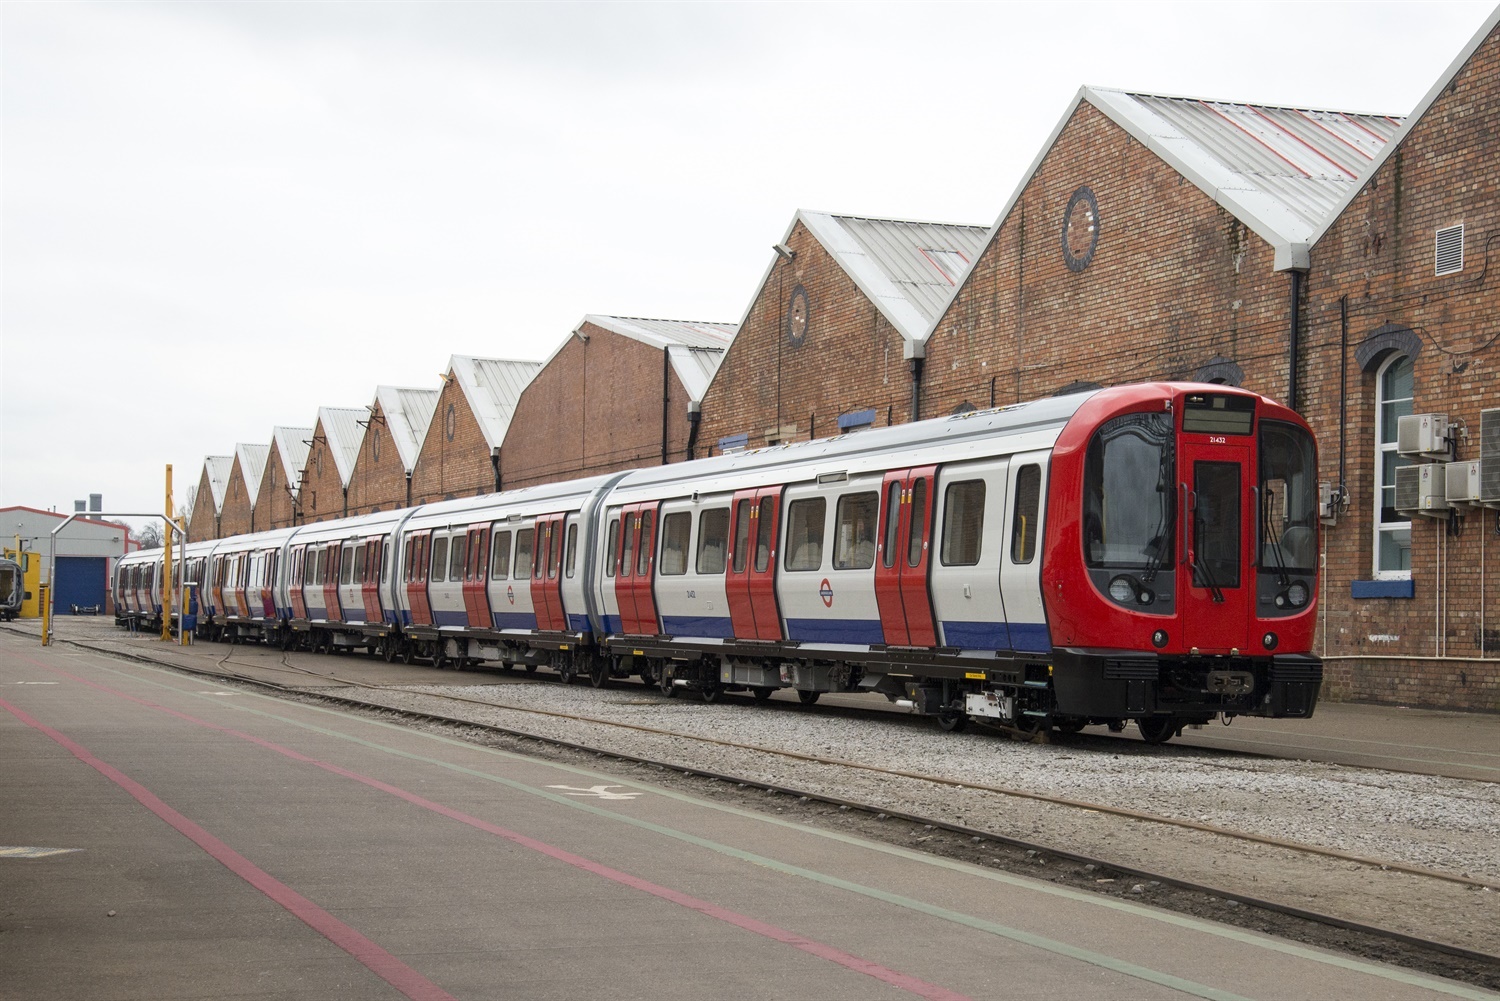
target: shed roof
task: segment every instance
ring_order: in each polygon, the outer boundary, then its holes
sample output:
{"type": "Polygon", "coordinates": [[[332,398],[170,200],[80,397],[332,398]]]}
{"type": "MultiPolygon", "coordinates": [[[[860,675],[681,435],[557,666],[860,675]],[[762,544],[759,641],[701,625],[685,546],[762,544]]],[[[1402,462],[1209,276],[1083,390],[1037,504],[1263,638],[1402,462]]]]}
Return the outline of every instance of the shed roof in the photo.
{"type": "Polygon", "coordinates": [[[1036,171],[1079,106],[1087,101],[1274,247],[1276,270],[1307,269],[1312,241],[1348,193],[1360,185],[1400,127],[1402,118],[1375,114],[1280,107],[1175,96],[1134,93],[1111,88],[1083,86],[999,215],[991,235],[1004,223],[1036,171]]]}
{"type": "Polygon", "coordinates": [[[225,498],[234,460],[234,456],[206,456],[204,463],[204,471],[208,479],[216,516],[222,513],[222,506],[225,498]]]}
{"type": "Polygon", "coordinates": [[[409,474],[413,471],[422,445],[441,394],[441,390],[388,386],[377,386],[374,403],[379,405],[388,430],[395,444],[405,472],[409,474]]]}
{"type": "Polygon", "coordinates": [[[481,358],[454,354],[450,359],[449,370],[457,379],[490,449],[498,448],[502,445],[520,395],[543,365],[539,362],[481,358]]]}
{"type": "Polygon", "coordinates": [[[275,426],[273,430],[273,439],[283,467],[284,481],[291,495],[295,499],[299,490],[301,474],[306,465],[310,445],[315,429],[311,427],[297,427],[275,426]]]}
{"type": "Polygon", "coordinates": [[[1359,183],[1349,186],[1327,215],[1309,242],[1314,244],[1321,239],[1388,158],[1393,155],[1417,124],[1425,117],[1439,97],[1449,86],[1483,44],[1500,24],[1500,7],[1497,7],[1441,75],[1396,132],[1378,152],[1369,167],[1361,176],[1359,183]]]}
{"type": "MultiPolygon", "coordinates": [[[[720,366],[738,328],[736,324],[719,322],[667,320],[587,314],[574,333],[586,322],[666,352],[669,361],[692,401],[701,402],[709,382],[720,366]]],[[[554,357],[567,345],[565,340],[547,361],[554,357]]]]}
{"type": "Polygon", "coordinates": [[[269,457],[270,444],[254,444],[240,443],[235,445],[235,452],[247,490],[247,496],[252,507],[256,504],[258,492],[266,463],[269,457]]]}
{"type": "Polygon", "coordinates": [[[351,408],[319,407],[318,417],[343,486],[348,486],[363,438],[365,427],[360,421],[367,421],[369,411],[364,407],[351,408]]]}

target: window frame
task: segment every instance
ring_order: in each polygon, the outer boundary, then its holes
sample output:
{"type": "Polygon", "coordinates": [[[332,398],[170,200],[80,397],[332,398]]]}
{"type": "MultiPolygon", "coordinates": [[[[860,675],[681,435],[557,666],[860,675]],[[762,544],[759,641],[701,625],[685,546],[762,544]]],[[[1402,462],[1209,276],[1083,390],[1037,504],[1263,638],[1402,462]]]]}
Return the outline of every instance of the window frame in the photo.
{"type": "Polygon", "coordinates": [[[1411,520],[1382,522],[1383,499],[1387,488],[1394,494],[1395,486],[1394,469],[1410,463],[1398,456],[1388,484],[1384,472],[1386,455],[1395,454],[1398,446],[1396,428],[1385,428],[1384,412],[1386,404],[1408,403],[1407,414],[1414,411],[1415,389],[1415,359],[1396,350],[1380,363],[1375,372],[1373,433],[1375,450],[1373,478],[1371,569],[1375,580],[1411,580],[1410,565],[1405,569],[1382,568],[1382,537],[1406,531],[1407,535],[1407,562],[1410,563],[1411,537],[1414,525],[1411,520]],[[1386,399],[1384,387],[1388,371],[1403,362],[1412,368],[1412,396],[1386,399]],[[1384,441],[1389,431],[1389,441],[1384,441]]]}

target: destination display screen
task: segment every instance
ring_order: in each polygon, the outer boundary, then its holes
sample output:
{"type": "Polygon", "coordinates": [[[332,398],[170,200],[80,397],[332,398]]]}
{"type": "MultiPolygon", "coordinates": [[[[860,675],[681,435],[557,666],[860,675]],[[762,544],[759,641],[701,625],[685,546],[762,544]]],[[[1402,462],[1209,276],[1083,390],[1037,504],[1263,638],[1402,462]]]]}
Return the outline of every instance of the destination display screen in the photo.
{"type": "Polygon", "coordinates": [[[1250,435],[1253,430],[1255,402],[1254,397],[1199,393],[1187,395],[1185,401],[1182,430],[1186,433],[1199,433],[1223,435],[1250,435]]]}

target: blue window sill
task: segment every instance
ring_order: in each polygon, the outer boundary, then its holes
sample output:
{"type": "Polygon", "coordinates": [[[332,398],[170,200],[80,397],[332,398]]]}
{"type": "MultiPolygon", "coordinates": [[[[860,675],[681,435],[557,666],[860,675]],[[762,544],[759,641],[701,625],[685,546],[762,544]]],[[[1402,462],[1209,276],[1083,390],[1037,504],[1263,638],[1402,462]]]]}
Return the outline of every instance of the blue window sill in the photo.
{"type": "Polygon", "coordinates": [[[1414,598],[1414,580],[1380,580],[1366,581],[1356,580],[1351,582],[1351,597],[1356,599],[1365,598],[1414,598]]]}

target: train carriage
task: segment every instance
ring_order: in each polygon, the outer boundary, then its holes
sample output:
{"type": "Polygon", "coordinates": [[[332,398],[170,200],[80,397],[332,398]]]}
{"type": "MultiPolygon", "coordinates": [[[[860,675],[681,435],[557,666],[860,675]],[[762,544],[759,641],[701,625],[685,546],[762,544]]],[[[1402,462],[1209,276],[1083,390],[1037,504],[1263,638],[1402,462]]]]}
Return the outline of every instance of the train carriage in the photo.
{"type": "Polygon", "coordinates": [[[399,620],[394,588],[397,531],[410,512],[391,511],[299,527],[287,540],[281,595],[287,631],[283,638],[285,645],[305,642],[315,650],[363,648],[382,652],[391,660],[398,650],[399,620]]]}

